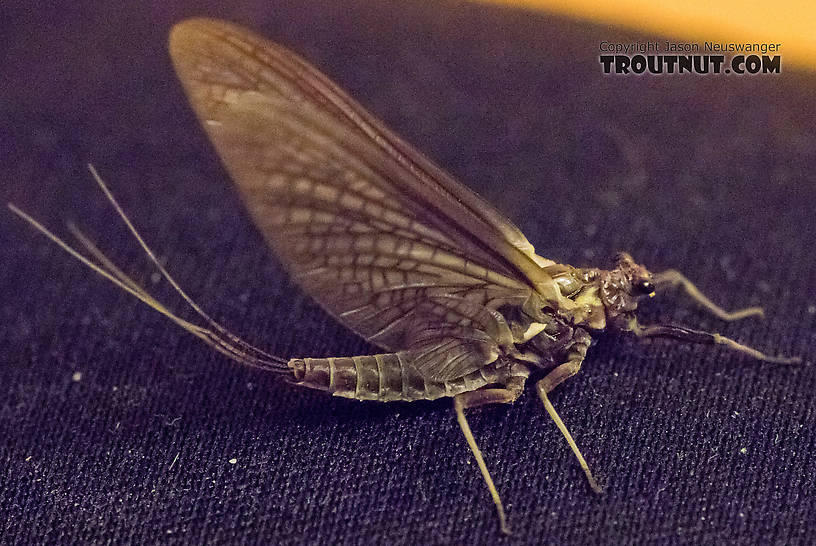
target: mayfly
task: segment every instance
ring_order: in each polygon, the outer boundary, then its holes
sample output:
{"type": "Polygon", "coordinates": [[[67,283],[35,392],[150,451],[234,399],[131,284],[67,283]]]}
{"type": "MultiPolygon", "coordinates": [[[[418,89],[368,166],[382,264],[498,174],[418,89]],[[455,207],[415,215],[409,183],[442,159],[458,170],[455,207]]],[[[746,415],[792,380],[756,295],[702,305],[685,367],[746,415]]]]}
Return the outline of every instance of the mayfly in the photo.
{"type": "Polygon", "coordinates": [[[393,133],[319,71],[287,49],[227,22],[194,18],[174,26],[168,43],[174,66],[195,111],[260,231],[301,287],[342,324],[384,350],[381,354],[330,358],[278,358],[242,340],[211,319],[174,281],[136,230],[92,166],[92,175],[154,265],[207,326],[186,321],[161,304],[111,261],[75,226],[68,227],[88,254],[77,251],[12,204],[10,208],[81,262],[233,360],[278,374],[294,384],[357,400],[412,401],[452,397],[455,415],[494,502],[502,531],[509,532],[502,503],[464,415],[467,408],[515,402],[532,373],[542,376],[534,385],[545,409],[561,431],[594,491],[601,491],[571,435],[550,402],[549,392],[580,370],[593,335],[607,328],[644,337],[667,337],[698,344],[718,344],[767,362],[792,363],[799,359],[769,356],[719,334],[668,325],[640,325],[634,315],[639,301],[661,287],[676,286],[723,321],[763,315],[756,307],[728,313],[709,300],[676,270],[653,274],[625,253],[616,254],[612,270],[573,267],[540,257],[519,229],[495,209],[393,133]]]}

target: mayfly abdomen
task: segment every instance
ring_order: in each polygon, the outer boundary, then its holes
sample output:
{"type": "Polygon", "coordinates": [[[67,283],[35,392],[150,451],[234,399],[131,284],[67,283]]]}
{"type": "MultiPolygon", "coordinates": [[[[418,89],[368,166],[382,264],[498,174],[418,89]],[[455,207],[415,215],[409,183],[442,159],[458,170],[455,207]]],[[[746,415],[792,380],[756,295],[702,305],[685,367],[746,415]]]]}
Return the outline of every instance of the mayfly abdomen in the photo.
{"type": "Polygon", "coordinates": [[[457,379],[448,381],[436,381],[425,379],[409,365],[410,353],[390,353],[384,354],[348,357],[290,359],[288,366],[293,372],[297,385],[326,391],[336,396],[361,400],[372,400],[385,402],[398,401],[431,400],[474,390],[495,383],[502,383],[510,376],[527,376],[527,368],[511,366],[506,363],[493,363],[457,379]]]}

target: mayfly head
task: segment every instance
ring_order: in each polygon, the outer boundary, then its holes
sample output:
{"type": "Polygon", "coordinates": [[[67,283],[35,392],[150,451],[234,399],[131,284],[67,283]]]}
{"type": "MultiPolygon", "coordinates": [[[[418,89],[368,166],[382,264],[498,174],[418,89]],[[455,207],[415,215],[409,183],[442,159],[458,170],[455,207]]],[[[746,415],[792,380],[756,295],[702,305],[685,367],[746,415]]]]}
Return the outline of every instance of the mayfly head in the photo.
{"type": "Polygon", "coordinates": [[[620,252],[614,256],[615,267],[608,271],[595,271],[595,279],[598,284],[599,298],[605,310],[607,324],[616,330],[629,331],[643,338],[652,337],[670,338],[690,343],[714,345],[721,345],[763,361],[781,364],[791,364],[800,363],[801,359],[797,357],[771,356],[716,333],[692,329],[684,326],[661,324],[643,326],[639,324],[635,316],[635,311],[641,298],[654,296],[656,287],[677,286],[682,287],[689,296],[720,319],[727,321],[739,320],[751,316],[763,316],[763,310],[757,306],[730,312],[725,311],[702,294],[685,276],[674,270],[668,270],[653,274],[644,267],[636,263],[628,253],[620,252]]]}
{"type": "Polygon", "coordinates": [[[625,329],[636,308],[640,299],[655,296],[655,285],[651,274],[644,266],[637,264],[627,252],[619,252],[614,257],[614,269],[599,272],[599,294],[605,309],[608,323],[621,329],[625,329]]]}

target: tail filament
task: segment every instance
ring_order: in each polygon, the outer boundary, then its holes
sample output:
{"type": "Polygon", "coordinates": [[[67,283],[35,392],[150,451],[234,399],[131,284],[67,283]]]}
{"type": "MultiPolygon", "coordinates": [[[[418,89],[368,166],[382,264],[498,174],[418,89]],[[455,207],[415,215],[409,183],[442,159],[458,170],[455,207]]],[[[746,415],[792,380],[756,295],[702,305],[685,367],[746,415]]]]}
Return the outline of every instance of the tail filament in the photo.
{"type": "Polygon", "coordinates": [[[112,262],[96,245],[93,241],[72,224],[68,223],[68,229],[81,245],[98,263],[94,262],[57,236],[39,222],[13,204],[8,203],[9,209],[44,235],[74,258],[121,289],[131,294],[181,327],[202,340],[212,348],[232,359],[246,365],[281,374],[291,375],[286,360],[268,353],[248,343],[229,331],[214,320],[196,304],[172,277],[140,235],[93,166],[88,164],[89,171],[118,214],[162,276],[198,316],[205,320],[209,327],[203,327],[192,323],[176,315],[156,299],[112,262]]]}

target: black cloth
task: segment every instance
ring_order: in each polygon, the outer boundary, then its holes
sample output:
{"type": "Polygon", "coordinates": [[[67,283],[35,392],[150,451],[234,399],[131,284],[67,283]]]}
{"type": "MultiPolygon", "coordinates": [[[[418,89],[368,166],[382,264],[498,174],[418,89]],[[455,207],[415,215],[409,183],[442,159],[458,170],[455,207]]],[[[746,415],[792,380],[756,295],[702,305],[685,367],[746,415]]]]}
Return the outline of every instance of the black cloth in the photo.
{"type": "MultiPolygon", "coordinates": [[[[516,221],[543,256],[574,265],[607,266],[614,251],[626,250],[652,270],[677,267],[726,308],[763,304],[768,317],[723,324],[674,291],[644,303],[643,320],[676,322],[720,332],[770,352],[814,358],[816,311],[813,217],[816,200],[816,78],[784,64],[780,76],[604,76],[599,61],[599,43],[660,39],[534,12],[459,2],[248,2],[227,9],[218,2],[146,6],[120,3],[58,2],[50,7],[3,6],[0,101],[2,196],[64,234],[64,220],[73,220],[142,283],[176,310],[185,307],[153,272],[84,169],[94,162],[143,234],[194,299],[239,335],[283,357],[366,354],[374,348],[339,326],[296,288],[257,234],[184,97],[165,50],[171,24],[194,14],[230,19],[291,47],[318,66],[403,136],[516,221]]],[[[89,272],[5,211],[0,249],[0,543],[519,544],[804,544],[814,540],[814,368],[765,365],[723,349],[606,335],[591,349],[581,373],[557,389],[551,397],[606,491],[596,496],[531,389],[515,405],[472,410],[469,420],[505,503],[514,535],[501,537],[493,504],[452,414],[450,401],[391,405],[346,401],[291,387],[230,362],[156,313],[89,272]]]]}

